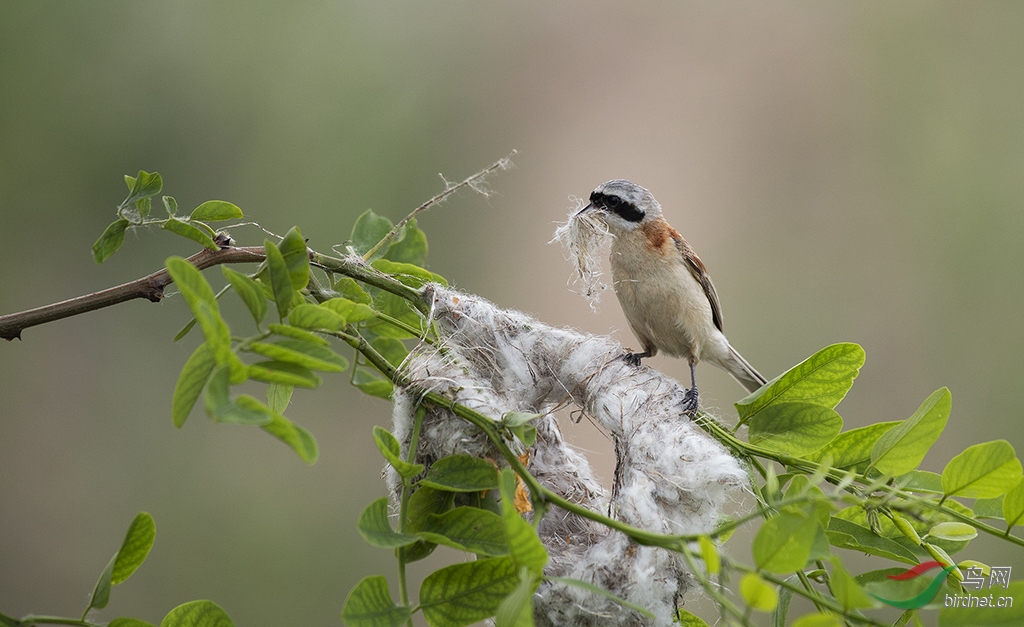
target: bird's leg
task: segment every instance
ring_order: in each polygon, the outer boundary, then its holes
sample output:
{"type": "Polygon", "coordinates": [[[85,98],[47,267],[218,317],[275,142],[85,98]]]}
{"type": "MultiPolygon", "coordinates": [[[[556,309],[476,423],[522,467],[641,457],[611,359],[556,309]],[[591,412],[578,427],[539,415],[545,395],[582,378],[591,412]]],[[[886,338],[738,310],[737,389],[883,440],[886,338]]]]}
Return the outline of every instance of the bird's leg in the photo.
{"type": "Polygon", "coordinates": [[[639,367],[643,358],[651,357],[654,353],[650,349],[646,349],[643,353],[636,353],[626,352],[621,358],[629,365],[635,367],[639,367]]]}
{"type": "Polygon", "coordinates": [[[686,391],[683,402],[683,411],[686,413],[695,413],[699,406],[698,392],[695,377],[695,362],[691,359],[688,366],[690,366],[691,380],[692,387],[686,391]]]}

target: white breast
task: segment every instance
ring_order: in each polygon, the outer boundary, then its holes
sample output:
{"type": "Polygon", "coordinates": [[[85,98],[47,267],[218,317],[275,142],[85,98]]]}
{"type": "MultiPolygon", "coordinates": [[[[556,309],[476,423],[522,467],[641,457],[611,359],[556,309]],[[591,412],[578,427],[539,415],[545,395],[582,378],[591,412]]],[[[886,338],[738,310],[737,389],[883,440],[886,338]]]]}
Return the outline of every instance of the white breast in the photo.
{"type": "Polygon", "coordinates": [[[631,328],[645,350],[653,348],[675,357],[691,359],[696,362],[709,342],[714,345],[720,333],[714,325],[710,303],[701,285],[692,275],[678,253],[674,254],[674,246],[664,254],[653,253],[643,254],[647,247],[641,231],[637,230],[631,233],[623,233],[614,242],[611,253],[611,265],[614,289],[631,328]]]}

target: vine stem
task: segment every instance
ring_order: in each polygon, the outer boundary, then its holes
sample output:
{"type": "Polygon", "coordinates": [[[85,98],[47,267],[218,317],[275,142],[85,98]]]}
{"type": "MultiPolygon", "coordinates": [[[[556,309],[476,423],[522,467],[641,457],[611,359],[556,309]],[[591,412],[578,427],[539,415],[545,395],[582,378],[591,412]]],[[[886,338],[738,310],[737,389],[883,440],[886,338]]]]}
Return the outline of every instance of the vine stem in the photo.
{"type": "MultiPolygon", "coordinates": [[[[772,451],[744,442],[709,418],[704,417],[695,422],[724,445],[746,458],[754,456],[775,461],[787,467],[798,469],[805,472],[824,472],[827,478],[837,483],[847,476],[847,472],[804,459],[772,451]]],[[[911,492],[892,486],[882,484],[874,488],[889,495],[907,500],[944,514],[974,527],[980,531],[1009,541],[1024,548],[1024,539],[1010,534],[1009,529],[1001,530],[970,517],[933,500],[919,497],[911,492]]],[[[863,485],[869,485],[876,482],[862,474],[853,474],[854,480],[863,485]]],[[[853,490],[853,485],[846,489],[853,490]]]]}

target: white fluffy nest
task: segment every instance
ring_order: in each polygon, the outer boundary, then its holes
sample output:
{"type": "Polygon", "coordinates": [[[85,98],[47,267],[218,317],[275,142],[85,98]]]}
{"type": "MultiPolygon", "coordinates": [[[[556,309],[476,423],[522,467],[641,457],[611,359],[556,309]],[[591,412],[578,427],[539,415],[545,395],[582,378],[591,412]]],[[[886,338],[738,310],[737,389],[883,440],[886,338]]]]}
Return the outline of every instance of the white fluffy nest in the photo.
{"type": "MultiPolygon", "coordinates": [[[[424,390],[437,391],[496,420],[507,411],[539,412],[537,442],[530,452],[528,468],[544,485],[568,499],[637,527],[666,534],[709,533],[721,519],[723,506],[736,500],[746,483],[746,474],[727,451],[679,411],[686,390],[675,381],[648,367],[633,368],[622,361],[623,348],[612,340],[548,326],[520,312],[503,310],[480,298],[431,284],[426,295],[433,299],[433,315],[445,340],[441,350],[425,344],[412,353],[402,368],[412,385],[394,392],[394,432],[407,451],[417,401],[424,390]],[[576,405],[611,434],[618,456],[615,486],[611,495],[596,481],[586,458],[565,443],[551,412],[569,403],[576,405]]],[[[545,581],[534,597],[537,625],[612,626],[667,625],[692,582],[681,556],[666,550],[638,545],[624,535],[558,508],[551,508],[538,530],[551,556],[546,575],[583,579],[652,611],[658,617],[655,622],[590,591],[545,581]]],[[[427,464],[447,455],[461,453],[501,460],[477,428],[447,411],[429,406],[419,441],[417,462],[427,464]]],[[[389,469],[389,479],[394,495],[401,489],[398,475],[389,469]]]]}

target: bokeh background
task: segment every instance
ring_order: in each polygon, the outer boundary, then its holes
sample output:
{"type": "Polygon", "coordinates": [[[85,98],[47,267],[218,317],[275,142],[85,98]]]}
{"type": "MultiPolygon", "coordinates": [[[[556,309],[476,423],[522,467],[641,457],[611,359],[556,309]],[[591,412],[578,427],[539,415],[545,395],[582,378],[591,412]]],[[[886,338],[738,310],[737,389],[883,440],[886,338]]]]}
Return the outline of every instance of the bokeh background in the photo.
{"type": "MultiPolygon", "coordinates": [[[[186,211],[208,199],[229,199],[273,232],[298,224],[317,249],[344,242],[355,217],[368,207],[395,220],[442,188],[438,173],[458,180],[516,149],[515,169],[492,178],[490,199],[467,192],[421,218],[431,243],[429,266],[461,288],[544,319],[633,343],[613,297],[596,314],[565,286],[571,269],[549,237],[578,197],[609,178],[628,177],[651,189],[712,272],[722,300],[728,337],[769,378],[830,343],[855,340],[867,349],[867,365],[840,410],[850,427],[909,416],[931,391],[949,385],[954,415],[923,466],[933,471],[969,444],[1005,437],[1024,451],[1019,398],[1024,370],[1024,252],[1024,5],[1017,3],[601,2],[72,2],[0,0],[0,313],[13,312],[103,288],[156,270],[167,255],[193,253],[193,245],[163,232],[130,233],[120,253],[97,267],[89,251],[126,193],[121,175],[156,170],[186,211]]],[[[135,512],[151,511],[159,529],[151,558],[131,580],[115,589],[104,619],[130,615],[156,622],[179,602],[213,598],[241,625],[336,625],[347,591],[365,575],[394,572],[391,554],[363,543],[354,529],[361,507],[385,492],[370,427],[389,424],[389,404],[356,393],[339,374],[315,392],[298,392],[289,415],[316,435],[322,454],[312,468],[258,430],[211,424],[199,409],[180,432],[171,425],[169,406],[174,380],[197,339],[170,342],[188,316],[179,298],[156,305],[140,301],[26,331],[23,341],[0,345],[0,612],[77,615],[135,512]]],[[[726,374],[702,367],[702,399],[728,417],[742,391],[726,374]]],[[[981,539],[960,555],[1024,570],[1024,552],[981,539]]],[[[608,475],[612,447],[585,421],[565,428],[608,475]]],[[[687,376],[685,363],[659,357],[648,363],[680,379],[687,376]]],[[[242,243],[262,243],[262,233],[245,227],[233,233],[242,243]]]]}

